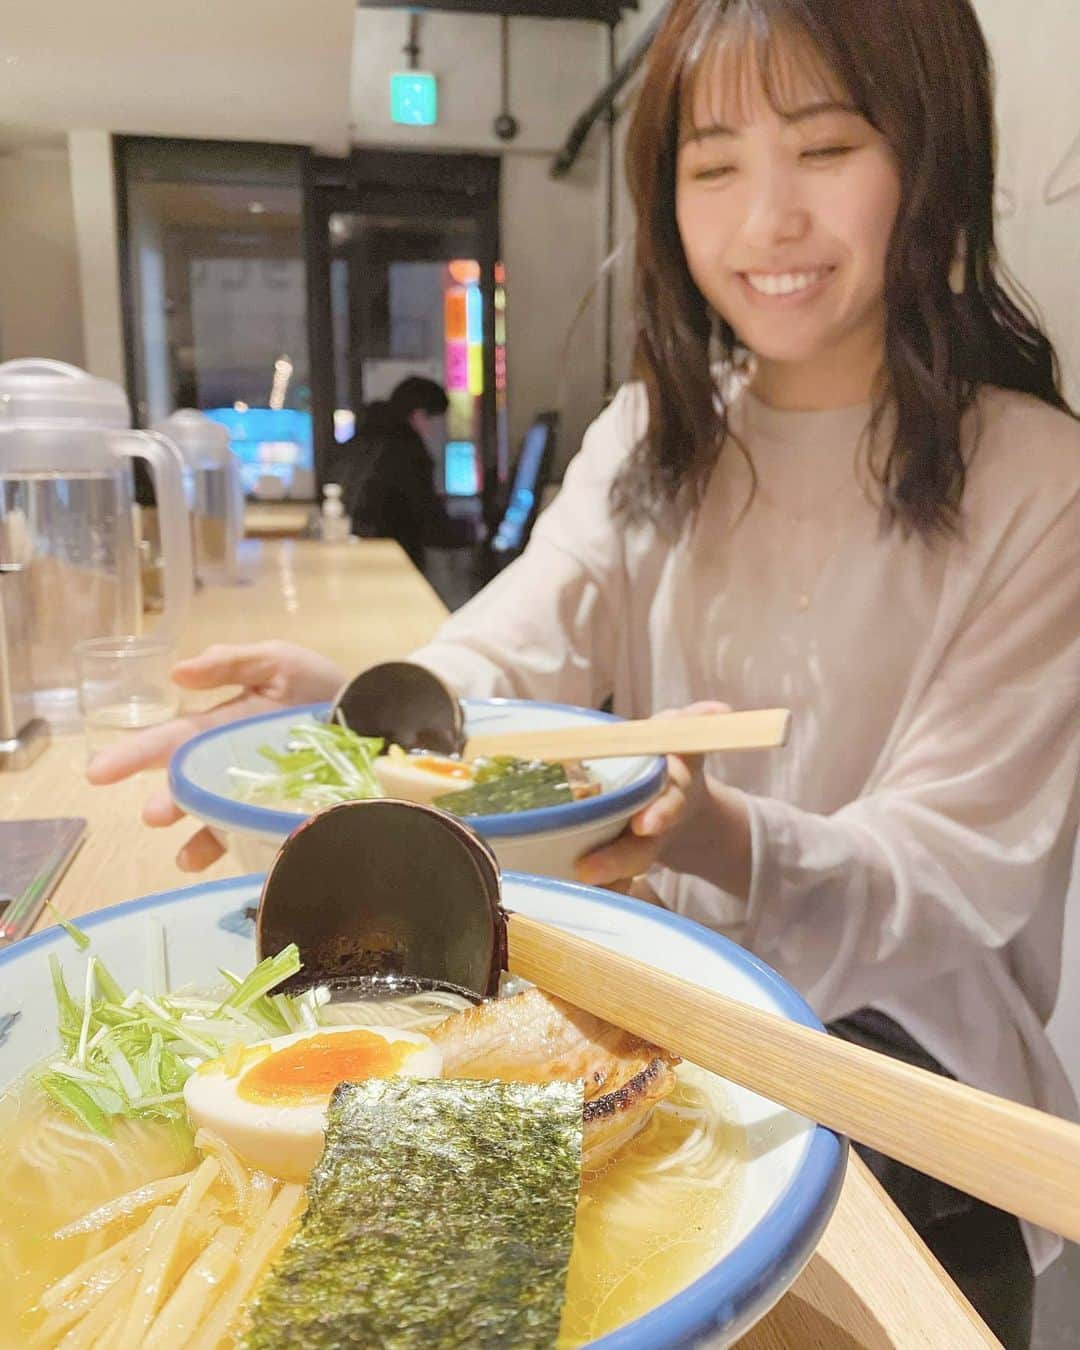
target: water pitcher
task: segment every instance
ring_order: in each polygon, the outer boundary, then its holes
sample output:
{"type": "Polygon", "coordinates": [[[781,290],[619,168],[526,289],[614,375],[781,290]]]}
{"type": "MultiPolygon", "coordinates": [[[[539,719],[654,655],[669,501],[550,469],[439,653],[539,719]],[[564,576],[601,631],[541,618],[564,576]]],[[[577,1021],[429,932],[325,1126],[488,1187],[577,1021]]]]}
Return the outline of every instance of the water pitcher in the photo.
{"type": "Polygon", "coordinates": [[[27,358],[0,364],[0,563],[20,564],[29,576],[30,660],[34,712],[60,731],[79,725],[74,645],[80,639],[141,632],[142,610],[131,459],[146,459],[154,478],[165,560],[165,608],[154,630],[175,635],[185,619],[191,593],[192,566],[181,457],[175,448],[159,435],[130,431],[130,412],[122,389],[62,362],[27,358]]]}
{"type": "Polygon", "coordinates": [[[230,448],[229,434],[224,426],[194,409],[184,407],[155,425],[155,430],[167,438],[179,449],[185,460],[196,576],[203,583],[228,583],[237,580],[237,554],[244,527],[244,497],[239,461],[230,448]]]}

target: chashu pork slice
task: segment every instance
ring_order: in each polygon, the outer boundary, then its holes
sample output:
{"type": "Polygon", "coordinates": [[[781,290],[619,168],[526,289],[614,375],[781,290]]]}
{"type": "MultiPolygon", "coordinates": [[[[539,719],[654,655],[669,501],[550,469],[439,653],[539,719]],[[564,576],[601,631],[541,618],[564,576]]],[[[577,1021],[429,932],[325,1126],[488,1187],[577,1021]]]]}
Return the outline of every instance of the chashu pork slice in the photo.
{"type": "Polygon", "coordinates": [[[584,1080],[583,1169],[598,1170],[643,1127],[656,1104],[673,1091],[678,1057],[537,988],[506,998],[492,1000],[453,1015],[427,1033],[442,1051],[444,1076],[530,1083],[584,1080]]]}

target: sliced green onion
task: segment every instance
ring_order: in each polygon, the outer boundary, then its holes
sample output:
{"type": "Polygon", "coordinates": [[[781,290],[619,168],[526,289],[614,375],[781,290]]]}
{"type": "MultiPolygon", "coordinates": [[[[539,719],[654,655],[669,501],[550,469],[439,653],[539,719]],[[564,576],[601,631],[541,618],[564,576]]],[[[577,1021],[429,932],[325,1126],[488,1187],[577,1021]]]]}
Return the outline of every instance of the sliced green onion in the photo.
{"type": "Polygon", "coordinates": [[[71,997],[65,982],[61,965],[54,952],[49,954],[49,965],[58,1012],[58,1030],[69,1054],[77,1046],[82,1019],[82,1012],[71,997]]]}
{"type": "Polygon", "coordinates": [[[93,1009],[93,995],[95,984],[95,976],[96,958],[90,957],[87,963],[85,978],[85,987],[83,1012],[77,1049],[77,1062],[82,1066],[86,1065],[87,1043],[93,1009]]]}
{"type": "Polygon", "coordinates": [[[164,927],[158,919],[151,919],[150,964],[150,987],[154,997],[160,997],[166,993],[168,988],[167,956],[164,927]]]}
{"type": "Polygon", "coordinates": [[[91,1130],[100,1135],[109,1136],[112,1131],[112,1116],[120,1113],[119,1109],[122,1104],[117,1097],[117,1111],[100,1104],[101,1093],[93,1093],[85,1087],[57,1073],[46,1073],[37,1080],[43,1091],[59,1105],[72,1114],[91,1130]]]}
{"type": "Polygon", "coordinates": [[[360,736],[339,724],[313,721],[295,725],[289,729],[287,747],[283,752],[264,745],[258,752],[273,765],[276,772],[270,773],[235,767],[228,770],[248,800],[294,801],[311,809],[345,800],[383,796],[374,767],[375,757],[383,750],[384,742],[378,738],[360,736]]]}
{"type": "MultiPolygon", "coordinates": [[[[266,958],[244,979],[238,983],[231,993],[220,1005],[221,1010],[228,1008],[244,1011],[280,984],[300,971],[302,965],[297,944],[290,944],[275,956],[266,958]]],[[[231,983],[235,983],[237,977],[222,969],[222,974],[231,983]]]]}
{"type": "Polygon", "coordinates": [[[143,1094],[142,1088],[136,1075],[131,1066],[121,1051],[113,1044],[106,1043],[104,1047],[104,1053],[130,1103],[134,1105],[138,1104],[143,1094]]]}
{"type": "Polygon", "coordinates": [[[91,941],[88,935],[73,923],[59,914],[51,900],[46,900],[46,908],[56,922],[73,940],[80,951],[86,950],[89,946],[91,941]]]}
{"type": "Polygon", "coordinates": [[[96,963],[95,970],[97,985],[103,997],[107,1002],[119,1005],[123,1004],[125,996],[121,987],[110,974],[100,959],[95,958],[96,963]]]}
{"type": "Polygon", "coordinates": [[[295,945],[261,963],[245,979],[223,971],[232,989],[223,1002],[193,997],[171,998],[163,986],[167,970],[163,930],[158,930],[151,953],[153,996],[138,988],[125,992],[95,955],[87,959],[81,1004],[72,997],[55,953],[49,958],[60,1036],[66,1058],[54,1060],[35,1076],[49,1098],[95,1133],[109,1135],[114,1117],[152,1115],[187,1130],[182,1091],[185,1081],[200,1064],[223,1055],[233,1045],[240,1054],[246,1042],[319,1024],[318,1011],[326,991],[310,990],[296,1000],[274,990],[302,968],[295,945]]]}

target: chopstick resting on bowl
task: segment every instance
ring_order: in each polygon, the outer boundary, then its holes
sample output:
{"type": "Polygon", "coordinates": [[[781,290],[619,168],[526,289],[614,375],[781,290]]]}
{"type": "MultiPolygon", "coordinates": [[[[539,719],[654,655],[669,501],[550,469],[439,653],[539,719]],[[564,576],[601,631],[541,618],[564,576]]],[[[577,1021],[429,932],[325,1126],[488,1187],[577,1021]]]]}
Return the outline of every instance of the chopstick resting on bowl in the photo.
{"type": "Polygon", "coordinates": [[[463,756],[466,760],[510,754],[522,759],[551,760],[575,760],[658,754],[692,754],[777,748],[787,743],[791,718],[789,709],[770,709],[621,721],[600,721],[572,726],[471,735],[464,745],[463,756]]]}

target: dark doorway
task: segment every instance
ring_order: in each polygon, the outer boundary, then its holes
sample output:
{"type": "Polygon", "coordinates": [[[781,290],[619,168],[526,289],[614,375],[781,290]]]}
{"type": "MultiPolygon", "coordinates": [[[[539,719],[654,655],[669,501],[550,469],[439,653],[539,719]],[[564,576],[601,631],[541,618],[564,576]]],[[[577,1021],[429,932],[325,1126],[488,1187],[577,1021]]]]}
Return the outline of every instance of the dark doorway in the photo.
{"type": "MultiPolygon", "coordinates": [[[[314,488],[310,404],[306,274],[303,226],[303,185],[307,152],[297,147],[122,136],[115,141],[127,384],[137,426],[155,425],[179,407],[196,407],[227,427],[248,494],[311,499],[314,488]]],[[[147,480],[142,480],[141,501],[148,504],[147,480]]]]}
{"type": "Polygon", "coordinates": [[[312,350],[324,354],[313,366],[312,394],[317,478],[320,485],[339,445],[351,438],[355,418],[366,403],[386,397],[401,378],[418,373],[445,385],[450,401],[443,444],[433,447],[435,482],[454,514],[489,522],[498,486],[507,476],[504,288],[499,245],[499,162],[497,157],[360,150],[347,161],[313,159],[308,204],[309,281],[312,350]]]}

